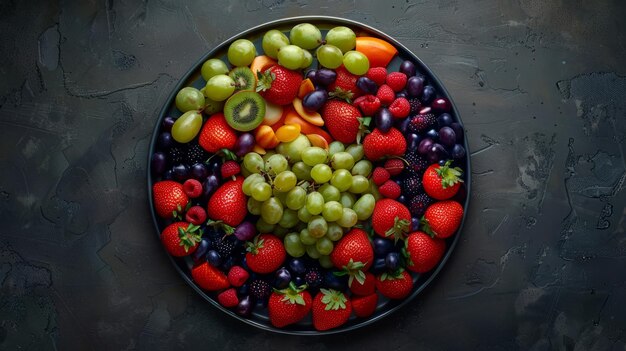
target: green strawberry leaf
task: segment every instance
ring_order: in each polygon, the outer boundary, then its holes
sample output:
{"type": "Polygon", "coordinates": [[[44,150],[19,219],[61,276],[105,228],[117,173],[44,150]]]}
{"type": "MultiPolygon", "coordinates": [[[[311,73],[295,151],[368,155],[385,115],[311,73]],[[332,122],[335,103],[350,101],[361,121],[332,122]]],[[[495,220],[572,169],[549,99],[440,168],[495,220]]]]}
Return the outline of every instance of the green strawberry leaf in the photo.
{"type": "Polygon", "coordinates": [[[344,294],[338,291],[331,289],[320,289],[320,291],[323,295],[321,300],[325,305],[325,311],[332,310],[346,309],[346,302],[348,301],[344,294]]]}

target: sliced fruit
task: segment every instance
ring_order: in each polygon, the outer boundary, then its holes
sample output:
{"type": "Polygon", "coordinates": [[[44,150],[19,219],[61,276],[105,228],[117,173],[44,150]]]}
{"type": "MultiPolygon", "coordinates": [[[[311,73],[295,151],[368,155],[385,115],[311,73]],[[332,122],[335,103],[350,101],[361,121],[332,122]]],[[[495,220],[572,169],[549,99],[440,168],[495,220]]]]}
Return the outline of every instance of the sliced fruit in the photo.
{"type": "Polygon", "coordinates": [[[278,122],[282,118],[284,110],[283,106],[274,104],[272,103],[266,102],[266,106],[265,113],[262,124],[271,126],[278,122]]]}
{"type": "Polygon", "coordinates": [[[311,79],[307,78],[308,79],[304,79],[301,83],[298,91],[298,95],[297,95],[299,99],[303,99],[307,94],[315,90],[315,88],[311,79]]]}
{"type": "Polygon", "coordinates": [[[306,134],[307,137],[313,146],[315,146],[326,149],[327,151],[329,148],[329,144],[327,140],[322,136],[318,134],[306,134]]]}
{"type": "Polygon", "coordinates": [[[253,73],[251,69],[247,67],[237,67],[229,72],[229,76],[235,81],[235,87],[236,91],[248,91],[246,90],[254,91],[256,87],[256,77],[253,73]]]}
{"type": "Polygon", "coordinates": [[[255,77],[257,76],[257,72],[263,72],[270,67],[276,65],[277,61],[265,55],[260,55],[255,57],[250,66],[251,71],[254,73],[255,77]]]}
{"type": "Polygon", "coordinates": [[[228,99],[224,107],[224,115],[228,124],[234,129],[243,132],[252,130],[260,125],[264,118],[266,111],[266,107],[265,100],[257,93],[253,91],[242,91],[235,94],[228,99]]]}
{"type": "Polygon", "coordinates": [[[391,44],[384,40],[373,37],[356,37],[356,50],[364,54],[368,59],[371,67],[386,67],[392,59],[397,53],[397,49],[391,44]]]}
{"type": "Polygon", "coordinates": [[[285,116],[285,124],[299,124],[301,127],[301,133],[306,134],[317,134],[321,136],[329,143],[333,142],[333,138],[325,131],[321,128],[314,125],[308,122],[302,118],[296,113],[290,113],[285,116]]]}
{"type": "Polygon", "coordinates": [[[279,141],[276,137],[274,130],[270,126],[262,125],[256,131],[255,135],[255,139],[258,145],[266,149],[273,149],[278,145],[279,141]]]}
{"type": "Polygon", "coordinates": [[[295,140],[300,134],[301,126],[297,124],[285,124],[276,130],[275,134],[277,139],[281,142],[289,142],[295,140]]]}
{"type": "Polygon", "coordinates": [[[260,155],[264,155],[268,152],[264,148],[257,144],[255,144],[252,151],[259,154],[260,155]]]}
{"type": "Polygon", "coordinates": [[[324,126],[324,121],[319,113],[314,111],[309,111],[304,108],[302,104],[302,100],[296,97],[293,101],[293,105],[297,113],[304,119],[308,122],[314,125],[319,126],[324,126]]]}

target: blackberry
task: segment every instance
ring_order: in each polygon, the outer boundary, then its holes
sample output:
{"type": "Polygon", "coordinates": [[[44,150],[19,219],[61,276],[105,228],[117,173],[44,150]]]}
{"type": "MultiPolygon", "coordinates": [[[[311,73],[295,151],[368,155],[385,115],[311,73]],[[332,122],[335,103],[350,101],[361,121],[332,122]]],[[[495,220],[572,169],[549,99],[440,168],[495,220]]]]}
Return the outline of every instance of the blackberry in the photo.
{"type": "Polygon", "coordinates": [[[185,160],[185,151],[183,147],[179,145],[173,145],[169,150],[167,155],[170,162],[170,164],[180,164],[184,162],[185,160]]]}
{"type": "Polygon", "coordinates": [[[424,114],[419,114],[413,117],[412,118],[408,125],[407,130],[412,133],[421,133],[432,127],[437,121],[437,117],[431,113],[424,114]]]}
{"type": "Polygon", "coordinates": [[[409,168],[419,173],[423,173],[429,166],[430,164],[427,159],[420,155],[416,152],[410,152],[404,155],[404,157],[409,164],[408,167],[409,168]]]}
{"type": "Polygon", "coordinates": [[[409,174],[406,178],[402,180],[401,186],[403,194],[410,197],[416,195],[422,191],[422,185],[421,178],[416,174],[409,174]]]}
{"type": "Polygon", "coordinates": [[[227,257],[231,256],[236,246],[233,237],[230,236],[222,239],[217,239],[214,245],[217,252],[223,257],[227,257]]]}
{"type": "Polygon", "coordinates": [[[419,98],[412,98],[408,100],[410,105],[410,113],[411,115],[418,114],[421,109],[422,109],[422,104],[419,98]]]}
{"type": "Polygon", "coordinates": [[[250,283],[249,287],[249,291],[250,295],[261,301],[265,300],[271,295],[272,289],[269,283],[263,280],[259,279],[255,279],[250,283]]]}
{"type": "Polygon", "coordinates": [[[419,193],[414,197],[410,200],[409,207],[412,216],[419,217],[423,216],[425,212],[429,205],[430,205],[435,201],[425,193],[419,193]]]}
{"type": "Polygon", "coordinates": [[[186,150],[185,161],[188,165],[193,165],[197,163],[203,163],[209,158],[209,154],[197,143],[189,143],[186,150]]]}
{"type": "Polygon", "coordinates": [[[322,284],[324,280],[322,275],[319,270],[319,269],[313,267],[308,269],[305,275],[305,281],[308,285],[310,288],[314,289],[319,288],[322,284]]]}

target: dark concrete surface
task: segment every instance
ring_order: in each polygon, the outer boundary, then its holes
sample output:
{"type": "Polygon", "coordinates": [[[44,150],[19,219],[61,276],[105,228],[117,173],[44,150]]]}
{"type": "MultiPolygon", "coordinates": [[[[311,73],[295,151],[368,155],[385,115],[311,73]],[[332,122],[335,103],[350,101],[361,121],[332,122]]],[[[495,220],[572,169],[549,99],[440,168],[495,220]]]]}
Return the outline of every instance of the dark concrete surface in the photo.
{"type": "Polygon", "coordinates": [[[276,0],[219,2],[215,1],[37,1],[0,0],[0,283],[0,350],[172,350],[186,348],[200,350],[279,349],[326,350],[340,344],[347,350],[624,350],[626,346],[626,161],[626,6],[623,1],[538,0],[500,1],[387,1],[381,2],[276,0]],[[317,14],[341,16],[369,24],[397,38],[434,70],[454,98],[467,128],[473,167],[473,189],[466,227],[451,259],[433,284],[407,307],[380,322],[351,333],[325,337],[292,337],[264,332],[228,317],[205,302],[178,276],[155,237],[147,205],[145,172],[148,146],[156,116],[178,79],[209,49],[242,30],[276,18],[317,14]]]}

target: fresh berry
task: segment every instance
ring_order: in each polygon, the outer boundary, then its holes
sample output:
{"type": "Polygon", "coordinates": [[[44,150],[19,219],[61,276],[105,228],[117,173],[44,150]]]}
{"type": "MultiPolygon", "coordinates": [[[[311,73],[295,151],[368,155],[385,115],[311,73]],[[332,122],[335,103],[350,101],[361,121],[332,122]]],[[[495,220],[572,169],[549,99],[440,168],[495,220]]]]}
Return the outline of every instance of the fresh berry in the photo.
{"type": "Polygon", "coordinates": [[[426,210],[435,200],[430,197],[424,193],[419,193],[410,200],[409,204],[409,208],[411,215],[415,217],[419,217],[423,216],[426,210]]]}
{"type": "Polygon", "coordinates": [[[412,98],[408,100],[410,107],[410,114],[417,114],[422,108],[423,107],[420,99],[418,98],[412,98]]]}
{"type": "Polygon", "coordinates": [[[239,266],[235,266],[231,267],[228,273],[228,280],[231,285],[236,287],[240,287],[246,282],[249,277],[249,273],[243,268],[239,266]]]}
{"type": "Polygon", "coordinates": [[[404,155],[404,157],[408,164],[407,168],[413,170],[417,173],[423,172],[428,168],[430,164],[427,159],[420,155],[416,152],[409,152],[404,155]]]}
{"type": "Polygon", "coordinates": [[[401,194],[401,188],[395,181],[391,180],[388,180],[380,186],[378,187],[379,192],[383,197],[393,199],[397,199],[401,194]]]}
{"type": "Polygon", "coordinates": [[[366,232],[357,228],[353,228],[338,241],[330,255],[331,261],[336,268],[342,270],[349,275],[348,285],[352,286],[354,279],[363,284],[365,280],[365,273],[373,263],[374,257],[373,249],[366,232]]]}
{"type": "Polygon", "coordinates": [[[418,231],[409,234],[405,243],[405,249],[407,261],[406,268],[411,271],[419,273],[424,273],[429,271],[434,268],[441,259],[445,251],[446,245],[444,240],[436,238],[432,238],[424,232],[418,231]]]}
{"type": "Polygon", "coordinates": [[[303,319],[310,311],[312,307],[312,299],[310,293],[303,288],[305,287],[296,288],[294,284],[292,284],[286,289],[275,291],[271,294],[268,304],[268,308],[269,320],[273,326],[280,328],[296,323],[303,319]]]}
{"type": "Polygon", "coordinates": [[[396,242],[404,237],[404,235],[408,232],[411,218],[409,210],[401,203],[395,200],[389,199],[382,199],[376,202],[373,213],[371,218],[374,231],[379,235],[387,238],[394,239],[396,242]]]}
{"type": "Polygon", "coordinates": [[[379,88],[377,92],[376,97],[380,100],[381,104],[387,106],[391,104],[395,99],[395,94],[392,88],[385,84],[384,84],[379,87],[379,88]]]}
{"type": "Polygon", "coordinates": [[[199,145],[207,152],[214,153],[222,149],[231,149],[235,146],[237,139],[237,135],[234,129],[231,128],[227,123],[223,113],[216,113],[209,118],[204,124],[200,133],[198,141],[199,145]]]}
{"type": "Polygon", "coordinates": [[[183,184],[183,190],[188,197],[191,198],[195,198],[199,197],[202,193],[202,185],[198,180],[194,179],[187,179],[183,184]]]}
{"type": "Polygon", "coordinates": [[[221,257],[226,258],[231,256],[236,246],[235,241],[237,239],[231,236],[227,236],[222,238],[217,238],[214,243],[215,250],[219,253],[221,257]]]}
{"type": "Polygon", "coordinates": [[[168,150],[167,155],[170,164],[173,165],[179,164],[185,162],[185,158],[186,152],[183,147],[178,145],[174,145],[168,150]]]}
{"type": "Polygon", "coordinates": [[[203,289],[210,291],[216,291],[225,289],[229,287],[229,283],[227,278],[225,274],[217,268],[211,265],[206,261],[192,268],[191,273],[193,279],[195,283],[203,289]]]}
{"type": "Polygon", "coordinates": [[[293,71],[279,65],[274,65],[262,73],[258,72],[258,84],[256,89],[268,102],[279,105],[286,105],[291,103],[297,96],[300,85],[303,79],[301,72],[293,71]]]}
{"type": "Polygon", "coordinates": [[[153,194],[154,207],[158,215],[163,218],[169,218],[178,217],[180,212],[182,212],[186,207],[189,201],[188,197],[184,192],[182,184],[174,181],[167,180],[154,183],[152,188],[153,194]]]}
{"type": "Polygon", "coordinates": [[[240,173],[241,169],[240,165],[236,161],[230,160],[225,162],[224,162],[221,167],[221,175],[223,179],[229,178],[234,176],[240,173]]]}
{"type": "Polygon", "coordinates": [[[243,177],[239,177],[235,180],[231,180],[225,183],[216,190],[209,200],[207,208],[208,217],[214,220],[222,222],[230,226],[234,227],[240,224],[247,214],[247,199],[242,189],[243,177]]]}
{"type": "Polygon", "coordinates": [[[281,239],[271,234],[259,234],[252,242],[248,242],[246,246],[246,261],[249,268],[254,272],[264,274],[272,273],[278,269],[283,263],[286,257],[286,252],[281,239]]]}
{"type": "Polygon", "coordinates": [[[366,76],[376,83],[379,87],[385,83],[387,75],[387,71],[385,67],[373,67],[367,70],[366,76]]]}
{"type": "Polygon", "coordinates": [[[365,129],[360,111],[354,106],[344,101],[336,100],[331,100],[326,102],[321,111],[321,115],[325,122],[326,127],[335,140],[345,143],[353,143],[359,140],[365,129]]]}
{"type": "Polygon", "coordinates": [[[189,166],[193,165],[197,163],[204,163],[209,158],[209,154],[197,143],[193,142],[186,145],[188,145],[185,151],[185,161],[189,166]]]}
{"type": "Polygon", "coordinates": [[[451,167],[451,161],[449,160],[442,166],[435,164],[431,165],[425,172],[422,180],[425,192],[431,197],[438,200],[444,200],[452,198],[458,191],[463,180],[459,178],[462,174],[462,170],[458,167],[451,167]]]}
{"type": "Polygon", "coordinates": [[[430,113],[423,114],[419,114],[413,117],[412,118],[407,127],[408,131],[412,133],[420,133],[424,132],[433,126],[437,122],[437,118],[434,114],[430,113]]]}
{"type": "Polygon", "coordinates": [[[395,128],[392,128],[386,133],[381,132],[377,127],[371,133],[367,134],[363,141],[363,145],[365,156],[371,161],[377,161],[386,156],[400,156],[404,154],[406,150],[406,140],[400,131],[395,128]]]}
{"type": "Polygon", "coordinates": [[[404,163],[401,159],[395,158],[391,158],[386,161],[384,165],[384,168],[388,171],[391,176],[395,176],[400,174],[405,167],[404,163]]]}
{"type": "Polygon", "coordinates": [[[458,202],[450,200],[446,200],[433,203],[427,208],[422,221],[422,227],[425,232],[429,234],[434,235],[440,238],[446,238],[451,236],[459,227],[463,217],[463,207],[458,202]]]}
{"type": "Polygon", "coordinates": [[[399,119],[404,118],[408,116],[410,112],[410,105],[407,99],[402,97],[398,97],[400,98],[396,98],[388,108],[390,112],[394,118],[399,119]]]}
{"type": "Polygon", "coordinates": [[[225,307],[229,308],[237,306],[239,303],[239,299],[238,299],[236,290],[233,288],[231,288],[224,291],[217,296],[217,299],[220,304],[225,307]]]}
{"type": "Polygon", "coordinates": [[[308,268],[304,276],[304,279],[307,285],[311,288],[315,289],[320,287],[324,281],[323,277],[319,269],[315,267],[308,268]]]}
{"type": "Polygon", "coordinates": [[[353,296],[351,300],[352,305],[354,313],[357,317],[368,317],[374,313],[377,307],[378,298],[378,294],[374,293],[366,296],[353,296]]]}
{"type": "Polygon", "coordinates": [[[179,257],[189,255],[195,251],[202,237],[202,230],[196,225],[185,222],[175,222],[166,227],[161,234],[161,239],[162,243],[166,249],[172,256],[179,257]]]}
{"type": "Polygon", "coordinates": [[[250,295],[258,300],[262,301],[268,298],[272,292],[272,289],[269,283],[264,280],[256,279],[251,282],[249,287],[250,295]]]}
{"type": "Polygon", "coordinates": [[[390,299],[404,299],[409,295],[413,287],[413,281],[410,274],[408,274],[404,269],[400,269],[394,273],[383,273],[376,278],[376,288],[382,295],[390,299]]]}
{"type": "Polygon", "coordinates": [[[362,283],[356,280],[353,280],[349,287],[351,292],[354,294],[363,296],[373,294],[375,291],[375,277],[371,272],[366,272],[364,281],[362,283]]]}
{"type": "Polygon", "coordinates": [[[357,87],[356,82],[359,77],[351,73],[342,65],[335,70],[337,76],[335,80],[332,84],[328,86],[328,90],[331,96],[334,96],[341,99],[345,99],[349,100],[354,99],[362,95],[364,93],[357,87]]]}
{"type": "Polygon", "coordinates": [[[407,77],[404,73],[398,72],[392,72],[387,75],[385,83],[395,92],[398,92],[404,89],[406,85],[407,81],[407,77]]]}
{"type": "Polygon", "coordinates": [[[320,289],[320,292],[317,294],[312,303],[312,315],[314,328],[319,331],[328,330],[342,325],[347,322],[352,311],[352,307],[350,301],[342,292],[331,289],[320,289]]]}
{"type": "Polygon", "coordinates": [[[402,193],[406,196],[412,197],[416,195],[422,191],[422,183],[419,176],[416,174],[410,174],[402,180],[402,193]]]}
{"type": "Polygon", "coordinates": [[[372,95],[364,95],[354,100],[353,105],[358,107],[365,116],[372,116],[375,112],[379,110],[381,106],[381,102],[376,96],[372,95]]]}
{"type": "Polygon", "coordinates": [[[390,173],[386,168],[380,167],[376,167],[373,171],[372,175],[372,179],[374,183],[378,186],[382,185],[384,183],[388,180],[390,179],[390,173]]]}
{"type": "Polygon", "coordinates": [[[186,212],[185,216],[185,220],[195,225],[199,225],[204,224],[207,219],[207,214],[204,208],[200,206],[193,206],[186,212]]]}

